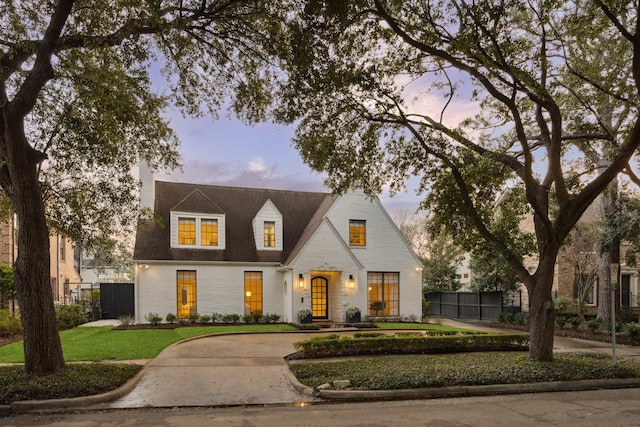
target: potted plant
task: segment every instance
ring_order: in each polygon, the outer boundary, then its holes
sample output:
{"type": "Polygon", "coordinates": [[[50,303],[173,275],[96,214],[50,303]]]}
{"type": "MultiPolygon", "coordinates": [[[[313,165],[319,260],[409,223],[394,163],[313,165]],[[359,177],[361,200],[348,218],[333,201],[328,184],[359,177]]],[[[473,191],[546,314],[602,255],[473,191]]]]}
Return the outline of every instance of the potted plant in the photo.
{"type": "Polygon", "coordinates": [[[349,323],[354,323],[361,322],[361,312],[359,308],[357,307],[350,306],[346,308],[346,322],[349,323]]]}
{"type": "Polygon", "coordinates": [[[297,313],[299,318],[299,322],[302,324],[311,324],[312,322],[312,312],[310,309],[306,308],[302,308],[297,311],[297,313]]]}

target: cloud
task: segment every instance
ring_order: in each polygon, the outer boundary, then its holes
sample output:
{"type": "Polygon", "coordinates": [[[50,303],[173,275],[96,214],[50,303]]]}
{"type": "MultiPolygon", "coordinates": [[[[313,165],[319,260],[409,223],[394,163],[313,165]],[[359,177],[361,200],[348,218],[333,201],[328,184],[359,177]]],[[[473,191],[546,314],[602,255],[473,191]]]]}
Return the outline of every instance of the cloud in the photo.
{"type": "Polygon", "coordinates": [[[289,174],[281,173],[277,165],[267,166],[263,158],[254,157],[246,164],[237,161],[227,162],[211,162],[199,160],[185,160],[182,169],[174,171],[168,175],[155,177],[156,179],[177,182],[256,188],[265,188],[300,191],[327,192],[327,188],[323,184],[323,177],[318,174],[289,174]]]}

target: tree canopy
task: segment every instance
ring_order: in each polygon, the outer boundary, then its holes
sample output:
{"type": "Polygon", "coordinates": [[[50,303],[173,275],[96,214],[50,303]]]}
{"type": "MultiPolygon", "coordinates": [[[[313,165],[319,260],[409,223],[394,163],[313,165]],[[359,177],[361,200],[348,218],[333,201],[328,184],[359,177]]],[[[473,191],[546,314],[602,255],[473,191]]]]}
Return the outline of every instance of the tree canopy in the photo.
{"type": "Polygon", "coordinates": [[[268,1],[226,0],[108,1],[67,0],[0,2],[0,184],[18,218],[18,256],[14,270],[24,332],[25,364],[26,372],[38,374],[58,370],[64,365],[54,317],[49,280],[49,228],[60,231],[85,248],[98,247],[116,233],[130,233],[138,218],[136,182],[130,170],[143,158],[155,169],[178,165],[177,139],[162,111],[172,106],[189,115],[215,114],[227,100],[234,112],[245,120],[263,119],[280,77],[273,60],[284,46],[281,30],[285,15],[279,5],[268,1]],[[159,73],[167,79],[167,89],[162,93],[152,84],[151,73],[159,73]],[[153,68],[152,64],[162,64],[160,71],[153,68]]]}
{"type": "Polygon", "coordinates": [[[358,185],[375,194],[387,185],[393,192],[404,188],[405,179],[415,174],[421,178],[420,189],[427,194],[424,205],[453,235],[460,235],[468,248],[476,247],[481,238],[503,257],[529,291],[532,336],[530,356],[538,361],[552,359],[554,314],[550,295],[558,250],[576,222],[609,182],[627,166],[640,141],[640,118],[637,107],[640,84],[640,40],[637,5],[633,2],[571,1],[546,1],[532,2],[443,0],[427,1],[362,0],[349,2],[327,0],[302,2],[305,10],[295,17],[290,30],[292,53],[287,70],[291,78],[279,120],[299,123],[295,143],[311,167],[329,172],[329,184],[339,191],[358,185]],[[495,219],[496,205],[514,188],[526,203],[502,207],[530,217],[529,236],[514,232],[513,223],[495,219]],[[596,164],[578,149],[582,146],[603,141],[605,164],[596,164]],[[530,272],[523,262],[523,238],[534,242],[535,268],[530,272]],[[599,108],[605,99],[613,108],[605,112],[617,117],[615,133],[599,108]],[[477,107],[475,114],[464,112],[470,102],[477,107]]]}

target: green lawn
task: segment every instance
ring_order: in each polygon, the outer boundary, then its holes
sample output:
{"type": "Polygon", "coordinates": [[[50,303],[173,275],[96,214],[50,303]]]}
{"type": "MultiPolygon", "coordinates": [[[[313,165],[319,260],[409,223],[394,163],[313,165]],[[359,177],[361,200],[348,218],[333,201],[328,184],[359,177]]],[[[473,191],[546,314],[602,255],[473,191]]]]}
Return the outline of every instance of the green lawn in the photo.
{"type": "MultiPolygon", "coordinates": [[[[296,328],[286,324],[265,324],[255,325],[237,324],[239,325],[216,326],[178,327],[174,329],[143,329],[115,330],[111,326],[99,327],[80,327],[60,332],[64,356],[67,362],[82,361],[125,360],[148,359],[156,357],[163,349],[172,344],[187,338],[216,333],[224,333],[278,331],[290,331],[296,328]]],[[[24,359],[22,341],[0,347],[0,363],[23,363],[24,359]]],[[[401,323],[378,323],[380,329],[432,329],[449,331],[462,329],[433,324],[401,323]]]]}
{"type": "MultiPolygon", "coordinates": [[[[267,331],[283,331],[296,330],[292,326],[281,324],[261,325],[200,326],[194,327],[180,327],[173,329],[163,329],[115,330],[111,326],[99,327],[80,327],[60,332],[64,356],[67,362],[80,361],[124,360],[148,359],[156,357],[163,349],[172,344],[187,338],[216,333],[267,331]]],[[[0,363],[24,363],[23,345],[21,341],[0,347],[0,363]]]]}

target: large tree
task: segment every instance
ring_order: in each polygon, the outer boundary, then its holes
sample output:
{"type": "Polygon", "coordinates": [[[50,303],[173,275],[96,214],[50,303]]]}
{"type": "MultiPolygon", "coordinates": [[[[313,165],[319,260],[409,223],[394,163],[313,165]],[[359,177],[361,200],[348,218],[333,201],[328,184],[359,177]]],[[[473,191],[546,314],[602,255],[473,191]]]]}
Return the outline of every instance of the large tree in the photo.
{"type": "Polygon", "coordinates": [[[554,311],[551,294],[556,258],[563,242],[586,209],[624,167],[640,143],[640,116],[637,108],[640,91],[640,41],[638,9],[635,2],[571,1],[533,1],[529,2],[444,0],[422,1],[363,0],[351,1],[311,1],[304,2],[305,11],[296,17],[291,32],[292,56],[287,68],[292,80],[280,120],[299,123],[295,144],[311,167],[329,172],[328,182],[338,192],[352,186],[364,186],[368,192],[378,193],[385,184],[398,191],[412,173],[422,178],[420,189],[428,193],[424,204],[445,227],[461,236],[456,240],[472,250],[482,238],[509,263],[529,292],[531,326],[530,357],[535,360],[552,360],[553,352],[554,311]],[[522,190],[531,226],[528,230],[535,243],[535,254],[525,259],[535,267],[530,271],[523,261],[520,238],[494,219],[495,204],[510,187],[522,190]],[[576,142],[611,140],[606,124],[598,116],[583,88],[588,88],[630,113],[621,125],[616,144],[609,144],[606,164],[594,165],[576,148],[576,142]],[[574,47],[591,43],[624,66],[587,70],[576,78],[568,79],[584,59],[574,47]],[[479,114],[464,117],[465,101],[475,101],[479,114]],[[584,126],[568,126],[578,114],[584,126]],[[579,171],[568,165],[577,158],[579,171]]]}
{"type": "Polygon", "coordinates": [[[214,113],[226,101],[242,117],[250,120],[263,118],[278,78],[267,58],[282,45],[280,35],[281,18],[273,12],[271,2],[235,0],[138,0],[97,2],[85,0],[29,0],[0,2],[0,187],[10,200],[18,222],[18,254],[14,274],[24,331],[25,370],[33,375],[54,371],[65,365],[57,331],[49,279],[49,227],[56,228],[89,250],[117,231],[125,233],[136,223],[136,182],[129,173],[140,157],[154,167],[174,167],[178,162],[176,138],[161,112],[172,103],[186,114],[214,113]],[[166,93],[155,93],[149,74],[160,70],[168,79],[166,93]],[[163,64],[162,70],[151,69],[155,62],[163,64]]]}

